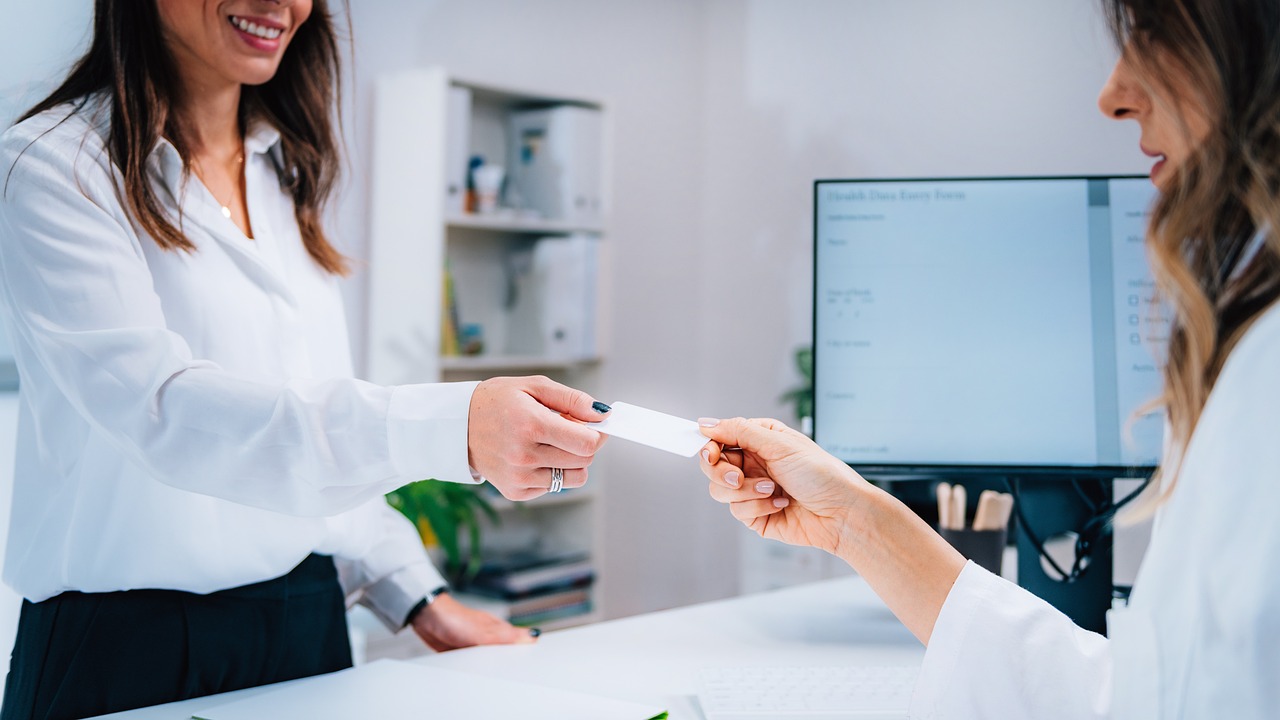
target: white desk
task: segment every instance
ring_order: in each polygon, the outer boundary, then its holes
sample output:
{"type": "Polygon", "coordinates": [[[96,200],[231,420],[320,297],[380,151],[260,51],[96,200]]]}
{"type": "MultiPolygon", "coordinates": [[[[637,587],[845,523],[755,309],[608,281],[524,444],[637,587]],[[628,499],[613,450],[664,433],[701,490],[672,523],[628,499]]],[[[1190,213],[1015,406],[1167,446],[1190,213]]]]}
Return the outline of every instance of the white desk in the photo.
{"type": "MultiPolygon", "coordinates": [[[[669,710],[673,719],[703,718],[695,697],[700,669],[710,666],[795,665],[920,664],[924,649],[859,578],[846,578],[603,623],[547,634],[531,646],[474,648],[424,657],[415,662],[659,705],[669,710]]],[[[258,688],[105,716],[114,720],[186,720],[196,711],[264,690],[258,688]]]]}

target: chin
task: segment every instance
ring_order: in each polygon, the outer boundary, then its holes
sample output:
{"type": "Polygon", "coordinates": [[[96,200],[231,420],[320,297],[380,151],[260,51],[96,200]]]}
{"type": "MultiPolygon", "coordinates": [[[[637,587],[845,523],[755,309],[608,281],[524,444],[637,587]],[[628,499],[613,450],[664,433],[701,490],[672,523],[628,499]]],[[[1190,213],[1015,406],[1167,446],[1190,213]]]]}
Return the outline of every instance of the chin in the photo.
{"type": "Polygon", "coordinates": [[[274,63],[269,67],[264,67],[244,68],[242,71],[235,74],[241,84],[249,86],[256,86],[264,84],[270,81],[276,74],[278,70],[278,63],[274,63]]]}

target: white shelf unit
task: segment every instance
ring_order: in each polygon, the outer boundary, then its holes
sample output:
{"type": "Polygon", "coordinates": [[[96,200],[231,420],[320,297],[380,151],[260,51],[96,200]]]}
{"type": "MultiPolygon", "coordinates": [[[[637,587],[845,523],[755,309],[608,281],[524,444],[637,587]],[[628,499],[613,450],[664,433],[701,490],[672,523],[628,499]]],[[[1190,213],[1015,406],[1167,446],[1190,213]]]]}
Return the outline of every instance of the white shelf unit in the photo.
{"type": "MultiPolygon", "coordinates": [[[[605,222],[565,222],[509,211],[486,215],[468,214],[449,208],[450,162],[480,154],[506,162],[504,116],[514,110],[565,105],[598,109],[607,128],[606,110],[600,102],[459,81],[440,68],[425,68],[379,78],[375,94],[370,227],[370,285],[367,358],[370,380],[385,384],[471,380],[499,376],[542,374],[598,396],[607,337],[596,320],[596,352],[579,357],[552,357],[510,352],[502,345],[511,313],[504,305],[511,281],[506,265],[511,254],[543,237],[588,234],[599,239],[597,277],[604,273],[608,254],[605,222]],[[475,356],[441,356],[445,266],[453,276],[460,322],[481,324],[484,329],[486,352],[475,356]],[[451,88],[468,88],[471,96],[465,153],[447,145],[460,134],[448,124],[460,119],[448,106],[451,88]]],[[[594,470],[588,487],[517,504],[499,497],[493,501],[502,522],[484,529],[486,550],[538,549],[550,554],[589,553],[596,567],[592,612],[550,624],[547,630],[603,619],[601,584],[608,581],[603,571],[602,480],[594,470]]],[[[486,600],[484,608],[503,616],[505,604],[486,600]]],[[[600,177],[607,178],[606,146],[602,140],[600,177]]],[[[598,292],[595,317],[599,318],[604,297],[598,292]]],[[[607,180],[600,192],[607,197],[607,180]]]]}

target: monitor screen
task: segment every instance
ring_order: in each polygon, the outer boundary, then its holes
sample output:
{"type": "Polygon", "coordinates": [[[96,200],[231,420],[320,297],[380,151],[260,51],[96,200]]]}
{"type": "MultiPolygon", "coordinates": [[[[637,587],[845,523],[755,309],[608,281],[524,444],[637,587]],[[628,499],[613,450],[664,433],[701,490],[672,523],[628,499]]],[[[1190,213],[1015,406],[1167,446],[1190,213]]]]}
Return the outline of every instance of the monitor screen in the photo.
{"type": "Polygon", "coordinates": [[[1044,472],[1111,477],[1150,472],[1161,452],[1163,415],[1134,415],[1160,392],[1162,351],[1169,332],[1169,317],[1157,303],[1144,248],[1144,233],[1156,192],[1149,179],[1136,177],[818,181],[815,185],[814,434],[821,447],[868,475],[931,475],[941,471],[1044,472]]]}

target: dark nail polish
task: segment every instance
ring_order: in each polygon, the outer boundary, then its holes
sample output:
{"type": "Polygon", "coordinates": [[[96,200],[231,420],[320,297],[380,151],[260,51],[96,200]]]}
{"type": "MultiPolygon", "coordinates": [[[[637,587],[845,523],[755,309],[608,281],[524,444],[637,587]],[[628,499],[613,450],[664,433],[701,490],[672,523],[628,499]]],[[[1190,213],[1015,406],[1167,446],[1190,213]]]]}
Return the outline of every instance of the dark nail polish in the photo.
{"type": "Polygon", "coordinates": [[[601,402],[595,401],[592,406],[594,410],[598,413],[603,414],[607,413],[611,411],[611,406],[601,402]]]}
{"type": "Polygon", "coordinates": [[[529,631],[530,636],[536,638],[540,636],[542,631],[538,628],[530,628],[529,631]]]}

